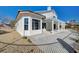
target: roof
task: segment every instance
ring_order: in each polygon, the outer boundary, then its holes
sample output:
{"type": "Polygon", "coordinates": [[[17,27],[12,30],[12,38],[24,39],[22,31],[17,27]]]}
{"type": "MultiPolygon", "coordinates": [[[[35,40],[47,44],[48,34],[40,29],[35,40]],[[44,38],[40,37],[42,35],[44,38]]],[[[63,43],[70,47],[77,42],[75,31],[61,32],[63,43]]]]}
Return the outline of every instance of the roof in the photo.
{"type": "Polygon", "coordinates": [[[52,12],[56,14],[57,13],[53,10],[46,10],[42,11],[35,11],[40,14],[52,12]]]}
{"type": "Polygon", "coordinates": [[[35,12],[41,14],[45,13],[52,12],[52,10],[48,11],[47,10],[43,11],[37,11],[35,12]]]}
{"type": "Polygon", "coordinates": [[[57,19],[60,23],[66,23],[64,21],[57,19]]]}
{"type": "Polygon", "coordinates": [[[45,16],[38,13],[33,12],[29,10],[22,10],[18,11],[18,13],[16,17],[16,22],[23,16],[28,16],[35,17],[38,18],[36,17],[43,19],[45,19],[45,16]]]}

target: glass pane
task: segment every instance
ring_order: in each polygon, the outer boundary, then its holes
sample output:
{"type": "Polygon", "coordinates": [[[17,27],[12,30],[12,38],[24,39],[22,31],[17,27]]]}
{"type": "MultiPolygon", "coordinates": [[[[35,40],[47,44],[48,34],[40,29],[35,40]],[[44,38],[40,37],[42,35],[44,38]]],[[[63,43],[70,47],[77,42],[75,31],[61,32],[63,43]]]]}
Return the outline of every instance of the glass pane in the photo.
{"type": "Polygon", "coordinates": [[[24,18],[24,30],[28,30],[28,18],[24,18]]]}
{"type": "Polygon", "coordinates": [[[32,19],[32,30],[36,30],[40,29],[40,20],[32,19]]]}
{"type": "Polygon", "coordinates": [[[28,18],[24,18],[24,24],[27,25],[28,23],[28,18]]]}
{"type": "Polygon", "coordinates": [[[24,25],[24,30],[28,30],[28,25],[24,25]]]}

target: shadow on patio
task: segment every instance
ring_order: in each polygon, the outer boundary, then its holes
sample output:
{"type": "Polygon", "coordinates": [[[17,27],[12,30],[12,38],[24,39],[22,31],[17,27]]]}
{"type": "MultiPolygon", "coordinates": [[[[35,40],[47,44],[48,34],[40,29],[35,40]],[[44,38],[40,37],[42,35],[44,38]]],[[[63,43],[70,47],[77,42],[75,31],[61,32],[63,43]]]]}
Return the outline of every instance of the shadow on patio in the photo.
{"type": "Polygon", "coordinates": [[[57,39],[62,46],[70,53],[77,53],[70,45],[61,39],[59,38],[57,38],[57,39]]]}

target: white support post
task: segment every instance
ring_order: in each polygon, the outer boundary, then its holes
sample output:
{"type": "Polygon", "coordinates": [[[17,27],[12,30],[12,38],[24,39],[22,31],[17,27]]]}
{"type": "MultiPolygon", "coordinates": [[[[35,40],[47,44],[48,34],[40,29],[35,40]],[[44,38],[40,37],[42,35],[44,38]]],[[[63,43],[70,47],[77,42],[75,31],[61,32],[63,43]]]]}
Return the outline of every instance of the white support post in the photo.
{"type": "Polygon", "coordinates": [[[65,30],[65,25],[66,24],[62,23],[61,28],[63,30],[65,30]]]}
{"type": "Polygon", "coordinates": [[[52,21],[52,34],[54,34],[54,21],[52,21]]]}
{"type": "Polygon", "coordinates": [[[58,21],[58,31],[60,31],[60,23],[58,21]]]}
{"type": "Polygon", "coordinates": [[[63,25],[63,30],[65,30],[65,22],[63,25]]]}

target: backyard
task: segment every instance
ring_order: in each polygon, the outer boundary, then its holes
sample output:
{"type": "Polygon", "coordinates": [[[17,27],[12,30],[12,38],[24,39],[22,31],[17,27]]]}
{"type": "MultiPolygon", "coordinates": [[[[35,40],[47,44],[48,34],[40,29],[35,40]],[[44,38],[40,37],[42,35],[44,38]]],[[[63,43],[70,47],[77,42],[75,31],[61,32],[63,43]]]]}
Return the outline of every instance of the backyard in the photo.
{"type": "Polygon", "coordinates": [[[73,30],[66,30],[59,33],[57,33],[53,35],[46,33],[48,34],[44,33],[37,35],[29,37],[22,37],[19,33],[12,29],[8,29],[2,28],[4,29],[0,29],[0,52],[3,53],[10,53],[8,52],[13,53],[18,53],[16,52],[21,53],[33,53],[31,52],[36,53],[40,53],[38,52],[43,53],[45,52],[50,53],[48,52],[55,53],[66,53],[64,52],[68,53],[68,52],[70,53],[75,52],[72,50],[76,50],[78,53],[79,51],[79,49],[78,44],[79,46],[78,35],[77,36],[78,32],[73,30]],[[73,45],[73,43],[76,43],[77,41],[78,43],[73,45]]]}

